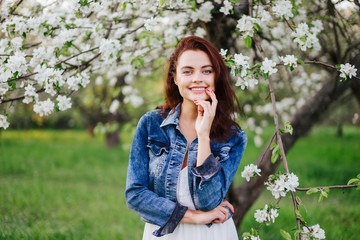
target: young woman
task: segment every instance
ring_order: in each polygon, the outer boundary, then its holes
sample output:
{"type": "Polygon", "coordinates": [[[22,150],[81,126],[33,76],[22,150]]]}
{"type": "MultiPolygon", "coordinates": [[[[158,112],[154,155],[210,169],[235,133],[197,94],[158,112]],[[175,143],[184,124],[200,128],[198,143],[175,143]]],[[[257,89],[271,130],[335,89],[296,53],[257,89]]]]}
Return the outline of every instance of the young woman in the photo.
{"type": "Polygon", "coordinates": [[[241,160],[247,141],[246,135],[238,125],[232,119],[235,112],[234,100],[238,101],[229,83],[226,65],[215,46],[203,38],[192,36],[184,39],[179,43],[169,60],[169,67],[166,82],[166,94],[164,104],[156,110],[147,113],[140,119],[136,130],[131,148],[126,187],[126,199],[129,208],[139,215],[146,222],[143,236],[143,240],[156,239],[222,239],[227,240],[238,239],[236,228],[230,215],[234,212],[233,206],[225,200],[226,194],[241,160]]]}

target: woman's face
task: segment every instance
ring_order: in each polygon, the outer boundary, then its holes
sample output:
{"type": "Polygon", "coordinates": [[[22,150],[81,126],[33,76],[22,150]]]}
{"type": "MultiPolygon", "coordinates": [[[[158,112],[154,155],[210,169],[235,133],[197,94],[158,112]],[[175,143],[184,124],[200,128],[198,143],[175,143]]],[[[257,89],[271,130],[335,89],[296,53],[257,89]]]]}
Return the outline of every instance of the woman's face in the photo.
{"type": "Polygon", "coordinates": [[[174,81],[178,87],[180,94],[183,98],[183,101],[189,101],[193,102],[195,100],[206,100],[210,98],[208,94],[204,91],[207,89],[211,91],[215,91],[215,73],[211,62],[208,56],[205,52],[198,50],[185,50],[178,58],[178,62],[176,68],[176,72],[174,81]]]}

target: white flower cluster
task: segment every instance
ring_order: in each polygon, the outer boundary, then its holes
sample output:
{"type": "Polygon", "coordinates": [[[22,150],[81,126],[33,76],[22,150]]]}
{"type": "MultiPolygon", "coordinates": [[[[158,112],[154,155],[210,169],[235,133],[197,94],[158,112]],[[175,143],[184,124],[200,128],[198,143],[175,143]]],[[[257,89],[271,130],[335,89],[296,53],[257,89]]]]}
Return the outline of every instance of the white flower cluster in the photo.
{"type": "Polygon", "coordinates": [[[266,74],[270,75],[277,72],[279,70],[275,68],[276,64],[276,62],[275,62],[271,60],[270,60],[266,57],[262,63],[262,67],[261,65],[260,70],[261,70],[266,74]]]}
{"type": "Polygon", "coordinates": [[[34,104],[34,109],[33,109],[35,113],[39,114],[41,117],[44,116],[50,115],[54,110],[55,104],[48,98],[47,100],[43,101],[39,101],[34,104]]]}
{"type": "Polygon", "coordinates": [[[295,174],[291,173],[289,174],[281,174],[276,176],[274,175],[270,175],[269,177],[269,181],[264,184],[267,185],[267,189],[271,192],[275,199],[286,196],[287,191],[291,191],[296,192],[295,188],[299,186],[298,178],[295,174]]]}
{"type": "Polygon", "coordinates": [[[312,21],[312,26],[310,29],[307,23],[300,23],[297,27],[295,32],[292,32],[291,36],[294,38],[294,42],[298,43],[299,46],[302,51],[306,51],[306,49],[312,49],[316,51],[320,50],[320,44],[316,34],[320,33],[323,29],[323,26],[321,21],[319,20],[315,20],[317,21],[312,21]]]}
{"type": "Polygon", "coordinates": [[[273,224],[275,222],[275,218],[279,216],[278,211],[276,208],[272,207],[269,208],[267,203],[263,209],[259,209],[255,211],[254,217],[257,222],[261,223],[266,222],[264,223],[270,224],[272,220],[273,224]]]}
{"type": "Polygon", "coordinates": [[[138,90],[133,88],[132,86],[125,86],[122,91],[122,92],[125,96],[124,101],[124,103],[129,103],[134,107],[136,108],[143,104],[144,102],[143,98],[140,96],[138,90]]]}
{"type": "Polygon", "coordinates": [[[121,47],[120,41],[118,40],[106,39],[102,39],[100,43],[100,45],[99,52],[101,53],[101,57],[104,61],[105,66],[106,65],[108,64],[110,65],[114,62],[116,61],[118,51],[120,51],[121,47]]]}
{"type": "Polygon", "coordinates": [[[147,31],[152,31],[155,27],[157,25],[158,21],[156,18],[152,17],[148,19],[145,19],[144,22],[144,26],[147,31]]]}
{"type": "Polygon", "coordinates": [[[0,113],[0,128],[7,129],[9,126],[9,121],[8,123],[7,118],[5,115],[1,115],[0,113]]]}
{"type": "Polygon", "coordinates": [[[342,64],[340,65],[340,69],[339,71],[341,72],[340,77],[344,79],[350,78],[348,79],[350,79],[354,76],[356,76],[357,69],[352,65],[348,63],[344,64],[342,64]]]}
{"type": "Polygon", "coordinates": [[[251,164],[246,166],[245,167],[243,171],[242,170],[241,176],[244,178],[246,178],[246,181],[250,181],[250,178],[257,176],[255,175],[262,176],[260,175],[261,169],[258,168],[257,165],[251,164]]]}
{"type": "Polygon", "coordinates": [[[69,97],[64,96],[60,95],[58,95],[57,99],[56,97],[58,107],[60,111],[64,111],[72,107],[71,98],[69,97]]]}
{"type": "Polygon", "coordinates": [[[233,9],[233,5],[227,0],[226,0],[223,2],[223,6],[222,6],[219,11],[225,14],[225,15],[229,15],[231,10],[233,9]]]}
{"type": "Polygon", "coordinates": [[[288,67],[293,68],[297,67],[297,58],[293,55],[286,55],[285,57],[281,56],[279,57],[282,62],[283,60],[284,65],[288,67]]]}
{"type": "Polygon", "coordinates": [[[242,16],[238,21],[236,28],[242,33],[243,37],[243,39],[247,38],[249,35],[249,37],[253,37],[254,33],[254,23],[256,23],[259,21],[255,18],[253,18],[251,17],[246,15],[242,15],[242,16]]]}
{"type": "Polygon", "coordinates": [[[321,228],[320,228],[319,224],[316,224],[316,225],[309,227],[303,227],[302,235],[302,239],[307,240],[316,240],[325,239],[325,231],[321,228]]]}
{"type": "Polygon", "coordinates": [[[261,240],[259,236],[247,234],[245,235],[243,235],[243,240],[261,240]]]}
{"type": "Polygon", "coordinates": [[[272,9],[273,13],[277,16],[285,19],[288,20],[294,16],[292,10],[293,6],[291,2],[288,0],[276,0],[272,9]]]}
{"type": "Polygon", "coordinates": [[[191,18],[193,22],[197,22],[195,21],[200,20],[206,22],[210,22],[212,18],[212,16],[211,12],[214,7],[214,5],[209,1],[206,2],[201,4],[200,8],[196,11],[192,11],[191,14],[191,18]]]}

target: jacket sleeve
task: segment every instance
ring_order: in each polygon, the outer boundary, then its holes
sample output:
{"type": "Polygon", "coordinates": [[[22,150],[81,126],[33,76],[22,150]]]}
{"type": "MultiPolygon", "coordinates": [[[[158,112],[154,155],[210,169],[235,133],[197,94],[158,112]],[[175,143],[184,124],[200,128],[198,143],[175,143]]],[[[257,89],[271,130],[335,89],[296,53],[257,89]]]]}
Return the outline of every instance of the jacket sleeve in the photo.
{"type": "Polygon", "coordinates": [[[145,114],[139,121],[133,140],[131,148],[127,173],[126,188],[125,195],[128,207],[147,221],[160,226],[160,228],[153,233],[156,236],[161,236],[170,233],[172,233],[183,217],[187,209],[188,208],[168,199],[159,196],[148,188],[148,179],[149,157],[147,147],[148,136],[147,131],[148,118],[145,114]]]}
{"type": "Polygon", "coordinates": [[[218,206],[226,197],[226,194],[229,188],[233,178],[237,170],[243,155],[247,142],[247,137],[244,131],[240,130],[237,134],[234,144],[230,147],[227,159],[224,160],[215,158],[213,154],[210,154],[203,164],[197,167],[194,165],[191,170],[194,201],[196,208],[200,210],[207,211],[211,210],[218,206]]]}

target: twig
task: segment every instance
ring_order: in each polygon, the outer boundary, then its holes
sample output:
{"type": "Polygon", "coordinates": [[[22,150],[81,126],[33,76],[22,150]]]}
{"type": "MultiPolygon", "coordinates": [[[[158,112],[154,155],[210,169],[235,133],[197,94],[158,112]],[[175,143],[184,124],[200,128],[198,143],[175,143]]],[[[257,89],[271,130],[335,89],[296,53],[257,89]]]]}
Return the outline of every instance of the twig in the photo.
{"type": "MultiPolygon", "coordinates": [[[[279,125],[278,116],[276,106],[276,100],[274,92],[273,83],[271,78],[270,75],[268,79],[269,83],[269,87],[271,99],[274,115],[274,121],[276,129],[276,134],[281,154],[281,155],[286,173],[290,174],[289,173],[289,171],[287,162],[285,152],[282,141],[281,136],[279,125]]],[[[296,212],[297,212],[298,208],[296,197],[294,192],[291,192],[292,199],[297,223],[297,227],[300,231],[301,227],[301,224],[299,220],[300,219],[296,212]]],[[[255,35],[254,35],[253,39],[255,43],[256,46],[260,52],[260,54],[263,60],[265,59],[265,54],[263,49],[260,44],[255,35]]],[[[252,10],[253,0],[249,0],[250,7],[249,8],[250,17],[252,17],[252,10]]],[[[301,240],[301,236],[299,236],[300,240],[301,240]]]]}
{"type": "Polygon", "coordinates": [[[326,188],[331,189],[338,189],[351,188],[355,188],[359,186],[357,185],[336,185],[334,186],[329,186],[315,187],[299,188],[295,188],[295,190],[300,191],[307,191],[311,189],[322,189],[326,188]]]}

